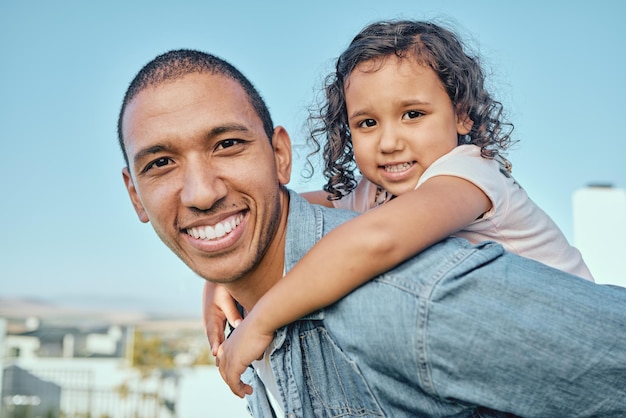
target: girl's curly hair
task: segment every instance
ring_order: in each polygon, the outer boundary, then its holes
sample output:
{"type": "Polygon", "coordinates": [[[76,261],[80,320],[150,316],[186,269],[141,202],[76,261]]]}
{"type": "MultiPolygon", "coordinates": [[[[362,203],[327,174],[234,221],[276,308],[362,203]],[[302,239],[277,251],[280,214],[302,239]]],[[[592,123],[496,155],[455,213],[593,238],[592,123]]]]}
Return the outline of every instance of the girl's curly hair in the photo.
{"type": "Polygon", "coordinates": [[[492,98],[484,86],[485,77],[478,58],[467,54],[457,36],[449,30],[428,22],[403,20],[398,21],[383,21],[371,24],[361,31],[337,60],[335,71],[326,77],[322,105],[309,116],[310,139],[314,148],[313,154],[319,152],[323,145],[324,168],[323,173],[328,180],[323,189],[330,194],[329,199],[336,200],[351,192],[357,184],[354,172],[356,167],[348,121],[344,90],[347,78],[358,65],[366,61],[385,58],[391,55],[414,58],[419,63],[434,69],[459,115],[467,115],[473,123],[471,131],[466,135],[459,135],[458,144],[474,144],[480,147],[482,156],[486,158],[494,158],[504,152],[512,143],[510,136],[513,129],[513,124],[501,120],[503,116],[502,104],[492,98]]]}

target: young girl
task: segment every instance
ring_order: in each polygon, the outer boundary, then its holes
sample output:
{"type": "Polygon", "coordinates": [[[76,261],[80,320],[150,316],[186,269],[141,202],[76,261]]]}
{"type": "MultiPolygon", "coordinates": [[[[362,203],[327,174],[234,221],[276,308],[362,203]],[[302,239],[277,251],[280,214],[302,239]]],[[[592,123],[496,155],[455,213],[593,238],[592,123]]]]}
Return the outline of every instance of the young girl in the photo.
{"type": "Polygon", "coordinates": [[[367,212],[337,228],[323,238],[280,282],[264,295],[226,341],[216,350],[223,337],[216,328],[233,302],[210,283],[205,289],[205,314],[209,338],[221,367],[232,367],[242,370],[265,351],[276,329],[337,300],[363,283],[450,235],[466,238],[473,243],[489,240],[500,242],[507,250],[588,279],[593,280],[578,251],[571,246],[555,224],[528,196],[510,175],[510,165],[501,155],[510,144],[510,125],[501,122],[502,108],[484,88],[484,75],[477,59],[466,54],[454,33],[431,23],[410,21],[393,21],[372,24],[359,33],[336,63],[336,71],[327,78],[326,99],[312,134],[314,141],[324,140],[325,174],[329,179],[324,191],[304,195],[314,203],[367,212]],[[364,177],[359,182],[354,175],[354,162],[364,177]]]}

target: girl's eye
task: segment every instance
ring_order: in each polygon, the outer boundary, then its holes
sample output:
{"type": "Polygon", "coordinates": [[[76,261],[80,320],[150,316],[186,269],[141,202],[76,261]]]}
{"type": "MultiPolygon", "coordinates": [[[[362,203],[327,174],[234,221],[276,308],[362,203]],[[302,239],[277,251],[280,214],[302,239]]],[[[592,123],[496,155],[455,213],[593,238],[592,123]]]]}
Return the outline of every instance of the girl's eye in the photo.
{"type": "Polygon", "coordinates": [[[360,122],[359,122],[357,126],[364,128],[372,127],[376,125],[376,121],[373,119],[366,119],[360,122]]]}
{"type": "Polygon", "coordinates": [[[418,111],[410,110],[412,111],[408,111],[403,115],[403,119],[415,119],[423,115],[424,114],[418,111]]]}

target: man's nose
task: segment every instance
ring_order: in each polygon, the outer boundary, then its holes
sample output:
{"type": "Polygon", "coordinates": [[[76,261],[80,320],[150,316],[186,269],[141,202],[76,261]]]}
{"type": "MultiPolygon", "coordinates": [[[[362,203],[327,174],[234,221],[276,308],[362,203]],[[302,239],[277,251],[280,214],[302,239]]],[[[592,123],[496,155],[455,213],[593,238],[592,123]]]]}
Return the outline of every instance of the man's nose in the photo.
{"type": "Polygon", "coordinates": [[[186,168],[181,195],[181,202],[187,207],[192,207],[201,210],[207,210],[213,207],[214,204],[227,195],[227,186],[221,177],[207,164],[197,164],[186,168]]]}

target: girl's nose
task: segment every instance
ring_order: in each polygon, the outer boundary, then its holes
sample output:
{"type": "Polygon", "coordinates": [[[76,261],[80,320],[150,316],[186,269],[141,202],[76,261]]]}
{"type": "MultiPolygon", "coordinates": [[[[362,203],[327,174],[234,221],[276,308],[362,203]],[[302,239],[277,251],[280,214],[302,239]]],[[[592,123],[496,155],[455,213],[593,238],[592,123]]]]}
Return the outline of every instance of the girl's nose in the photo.
{"type": "Polygon", "coordinates": [[[388,127],[381,130],[379,141],[379,148],[380,152],[387,154],[388,153],[392,153],[401,149],[402,147],[402,141],[399,139],[398,134],[394,129],[388,127]]]}

